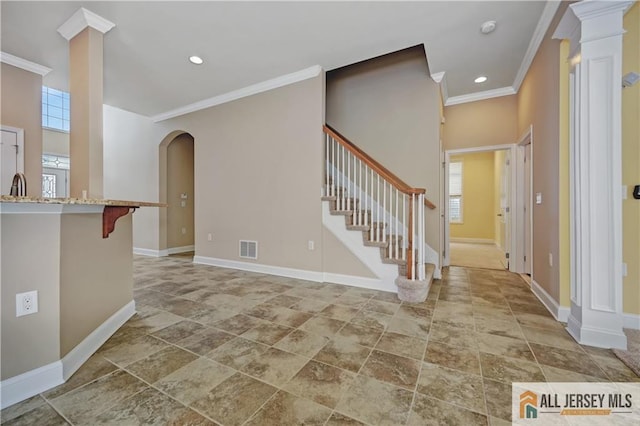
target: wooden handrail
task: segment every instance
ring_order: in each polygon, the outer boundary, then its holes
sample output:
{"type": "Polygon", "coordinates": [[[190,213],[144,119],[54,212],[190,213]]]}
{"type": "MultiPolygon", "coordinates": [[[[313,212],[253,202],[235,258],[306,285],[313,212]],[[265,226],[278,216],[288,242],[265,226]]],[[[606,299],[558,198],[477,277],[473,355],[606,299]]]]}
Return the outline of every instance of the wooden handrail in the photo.
{"type": "MultiPolygon", "coordinates": [[[[332,137],[340,144],[352,152],[355,157],[361,160],[377,173],[389,182],[401,192],[409,195],[414,194],[425,194],[426,190],[423,188],[414,188],[408,185],[397,176],[350,141],[334,129],[328,125],[324,125],[323,128],[324,132],[332,137]]],[[[435,205],[425,197],[425,206],[431,209],[436,209],[435,205]]]]}
{"type": "Polygon", "coordinates": [[[352,152],[355,157],[361,160],[377,173],[400,191],[408,195],[415,194],[423,194],[427,191],[423,188],[415,188],[411,187],[390,171],[354,144],[328,125],[324,125],[323,128],[325,133],[329,134],[331,136],[340,144],[352,152]]]}
{"type": "Polygon", "coordinates": [[[425,206],[432,210],[436,208],[436,205],[434,204],[429,200],[425,197],[424,202],[425,206]]]}

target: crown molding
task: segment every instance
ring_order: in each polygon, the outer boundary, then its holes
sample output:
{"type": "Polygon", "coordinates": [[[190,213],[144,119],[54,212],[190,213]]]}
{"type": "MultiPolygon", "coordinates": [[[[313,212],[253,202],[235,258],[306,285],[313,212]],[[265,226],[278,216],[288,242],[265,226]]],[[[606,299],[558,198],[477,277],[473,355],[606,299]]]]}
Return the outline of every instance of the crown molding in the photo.
{"type": "Polygon", "coordinates": [[[546,4],[536,27],[522,62],[514,80],[513,87],[516,92],[518,91],[540,46],[549,27],[560,5],[561,1],[557,0],[549,0],[546,4]]]}
{"type": "Polygon", "coordinates": [[[453,97],[449,97],[445,103],[445,106],[449,106],[454,105],[488,99],[516,94],[518,92],[512,87],[505,87],[501,88],[495,89],[485,91],[472,93],[453,97]]]}
{"type": "Polygon", "coordinates": [[[115,24],[88,10],[81,7],[64,23],[57,30],[66,40],[70,40],[87,27],[91,27],[99,31],[104,34],[113,28],[115,24]]]}
{"type": "Polygon", "coordinates": [[[309,79],[317,76],[323,71],[319,64],[305,69],[268,80],[236,90],[174,109],[151,117],[154,122],[158,122],[222,104],[242,98],[274,89],[309,79]]]}
{"type": "Polygon", "coordinates": [[[446,71],[431,74],[431,78],[437,83],[439,84],[443,104],[447,104],[446,103],[448,99],[448,92],[446,76],[446,71]]]}
{"type": "Polygon", "coordinates": [[[0,52],[0,62],[8,64],[39,75],[44,76],[49,73],[53,69],[47,67],[27,60],[4,52],[0,52]]]}

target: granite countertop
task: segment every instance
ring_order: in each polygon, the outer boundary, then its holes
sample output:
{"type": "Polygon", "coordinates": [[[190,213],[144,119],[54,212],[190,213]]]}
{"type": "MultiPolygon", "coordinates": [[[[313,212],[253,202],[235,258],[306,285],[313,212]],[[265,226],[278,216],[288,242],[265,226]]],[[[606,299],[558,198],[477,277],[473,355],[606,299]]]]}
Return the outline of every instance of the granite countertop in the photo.
{"type": "Polygon", "coordinates": [[[80,205],[92,205],[141,207],[166,207],[168,204],[150,202],[103,199],[90,199],[68,198],[46,198],[27,196],[17,196],[0,195],[0,203],[21,203],[44,204],[57,204],[80,205]]]}

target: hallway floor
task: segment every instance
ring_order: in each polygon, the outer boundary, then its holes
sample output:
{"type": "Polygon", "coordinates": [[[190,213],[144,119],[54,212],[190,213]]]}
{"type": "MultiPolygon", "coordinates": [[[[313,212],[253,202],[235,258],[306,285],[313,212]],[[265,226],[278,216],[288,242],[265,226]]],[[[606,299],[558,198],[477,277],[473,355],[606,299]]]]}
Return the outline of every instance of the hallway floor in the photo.
{"type": "Polygon", "coordinates": [[[611,351],[578,346],[559,323],[552,318],[518,275],[497,271],[450,267],[441,281],[435,281],[425,304],[403,305],[393,294],[333,284],[311,282],[191,264],[188,257],[151,258],[135,257],[135,297],[138,311],[67,383],[2,411],[3,425],[97,425],[101,424],[244,425],[401,425],[439,424],[446,417],[448,424],[510,424],[511,381],[640,381],[611,351]]]}
{"type": "Polygon", "coordinates": [[[505,264],[504,253],[493,244],[464,243],[456,242],[450,242],[450,265],[455,266],[501,270],[505,270],[507,265],[505,264]]]}

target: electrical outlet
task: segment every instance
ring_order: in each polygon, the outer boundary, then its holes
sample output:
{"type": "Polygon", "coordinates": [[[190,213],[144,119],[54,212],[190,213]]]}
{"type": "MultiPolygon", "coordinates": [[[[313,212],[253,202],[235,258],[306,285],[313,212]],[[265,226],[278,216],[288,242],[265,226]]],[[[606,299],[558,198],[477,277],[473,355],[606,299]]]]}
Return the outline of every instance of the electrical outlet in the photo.
{"type": "Polygon", "coordinates": [[[20,293],[16,294],[16,317],[37,313],[38,311],[38,291],[31,291],[30,292],[20,293]]]}
{"type": "Polygon", "coordinates": [[[313,240],[309,240],[308,243],[308,250],[313,251],[315,249],[315,245],[313,240]]]}
{"type": "Polygon", "coordinates": [[[622,265],[622,273],[623,277],[627,277],[628,273],[627,265],[628,264],[624,263],[622,265]]]}
{"type": "Polygon", "coordinates": [[[186,235],[187,231],[188,230],[184,227],[182,227],[181,231],[183,235],[186,235]]]}
{"type": "Polygon", "coordinates": [[[207,238],[208,241],[212,241],[212,234],[210,233],[208,233],[207,238]]]}
{"type": "Polygon", "coordinates": [[[552,253],[549,253],[548,262],[550,267],[553,267],[553,257],[552,253]]]}

